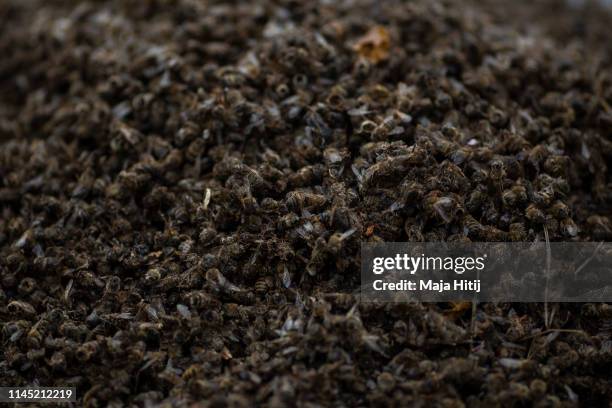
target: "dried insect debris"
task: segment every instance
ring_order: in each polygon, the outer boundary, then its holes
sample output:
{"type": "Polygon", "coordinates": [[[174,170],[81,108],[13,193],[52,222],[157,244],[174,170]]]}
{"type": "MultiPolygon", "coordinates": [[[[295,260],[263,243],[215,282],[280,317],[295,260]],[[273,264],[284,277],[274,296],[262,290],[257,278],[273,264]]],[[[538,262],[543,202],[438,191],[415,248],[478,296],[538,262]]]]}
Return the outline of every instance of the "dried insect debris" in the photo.
{"type": "Polygon", "coordinates": [[[597,6],[489,2],[389,1],[224,3],[183,1],[25,2],[0,2],[0,144],[0,383],[14,385],[74,386],[83,406],[164,405],[246,406],[325,405],[471,405],[598,406],[610,400],[609,368],[612,313],[606,305],[460,304],[363,304],[359,302],[360,243],[366,241],[521,241],[548,240],[607,240],[611,237],[612,81],[607,36],[611,13],[597,6]]]}

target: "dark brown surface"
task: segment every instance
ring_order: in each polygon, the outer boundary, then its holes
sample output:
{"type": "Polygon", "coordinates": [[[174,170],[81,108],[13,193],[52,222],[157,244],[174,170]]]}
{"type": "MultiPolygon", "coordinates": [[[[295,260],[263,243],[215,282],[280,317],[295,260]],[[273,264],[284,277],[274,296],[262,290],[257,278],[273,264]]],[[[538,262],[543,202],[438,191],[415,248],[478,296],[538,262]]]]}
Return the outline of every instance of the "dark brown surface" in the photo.
{"type": "Polygon", "coordinates": [[[360,241],[543,240],[592,240],[611,240],[612,77],[609,40],[610,14],[596,6],[572,9],[557,2],[402,2],[390,1],[209,3],[193,1],[0,1],[0,323],[2,328],[1,385],[76,386],[81,403],[88,406],[166,404],[305,406],[607,406],[611,395],[612,310],[608,305],[470,304],[358,305],[360,241]]]}

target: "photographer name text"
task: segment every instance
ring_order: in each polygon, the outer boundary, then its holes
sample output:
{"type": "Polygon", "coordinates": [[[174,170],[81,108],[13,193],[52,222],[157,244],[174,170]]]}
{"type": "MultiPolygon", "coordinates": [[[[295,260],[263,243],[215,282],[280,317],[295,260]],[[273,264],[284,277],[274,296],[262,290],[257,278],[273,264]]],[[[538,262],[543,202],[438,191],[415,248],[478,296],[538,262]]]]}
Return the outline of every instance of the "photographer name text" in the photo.
{"type": "Polygon", "coordinates": [[[440,293],[454,291],[480,293],[480,279],[471,280],[457,279],[450,281],[441,280],[437,281],[429,279],[419,279],[413,280],[403,279],[399,281],[389,282],[379,279],[372,282],[373,289],[376,291],[427,291],[440,293]]]}

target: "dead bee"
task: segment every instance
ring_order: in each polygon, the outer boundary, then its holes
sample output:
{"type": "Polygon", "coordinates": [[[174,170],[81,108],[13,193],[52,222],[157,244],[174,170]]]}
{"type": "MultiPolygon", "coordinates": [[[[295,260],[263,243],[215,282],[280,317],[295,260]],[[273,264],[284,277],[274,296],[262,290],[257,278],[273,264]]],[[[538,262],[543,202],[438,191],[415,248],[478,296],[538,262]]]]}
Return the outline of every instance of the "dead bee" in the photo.
{"type": "Polygon", "coordinates": [[[313,210],[317,209],[321,207],[325,204],[327,200],[324,195],[307,192],[299,191],[292,191],[287,194],[285,201],[288,208],[296,213],[300,214],[304,209],[313,210]]]}
{"type": "Polygon", "coordinates": [[[316,184],[320,183],[321,178],[324,173],[324,169],[323,165],[309,165],[301,168],[296,172],[290,175],[289,180],[291,186],[296,187],[305,187],[316,184]]]}
{"type": "Polygon", "coordinates": [[[216,268],[211,268],[206,273],[206,279],[213,289],[219,291],[223,292],[227,292],[240,291],[241,289],[237,286],[228,281],[226,277],[216,268]]]}
{"type": "Polygon", "coordinates": [[[187,121],[176,133],[174,139],[174,145],[181,147],[186,146],[194,140],[197,136],[201,134],[201,130],[197,124],[191,121],[187,121]]]}
{"type": "Polygon", "coordinates": [[[70,321],[68,321],[61,324],[59,328],[59,332],[66,338],[76,341],[81,341],[87,336],[88,328],[84,325],[78,325],[70,321]]]}
{"type": "Polygon", "coordinates": [[[46,350],[42,348],[40,349],[31,349],[27,351],[26,355],[28,360],[31,362],[38,360],[40,360],[44,358],[46,354],[46,350]]]}
{"type": "Polygon", "coordinates": [[[421,225],[413,219],[407,218],[404,224],[404,230],[406,234],[407,238],[409,242],[424,242],[425,238],[423,234],[423,229],[421,225]]]}
{"type": "Polygon", "coordinates": [[[323,267],[328,257],[327,248],[327,243],[324,237],[320,237],[316,239],[316,240],[312,249],[310,258],[306,266],[306,270],[310,276],[315,276],[323,267]]]}
{"type": "Polygon", "coordinates": [[[375,131],[378,126],[374,121],[370,120],[364,120],[360,125],[358,131],[359,134],[371,135],[375,131]]]}
{"type": "Polygon", "coordinates": [[[509,208],[514,208],[526,202],[527,200],[527,191],[525,187],[521,185],[516,185],[509,189],[505,190],[502,194],[502,201],[505,206],[509,208]]]}
{"type": "Polygon", "coordinates": [[[547,149],[544,145],[540,144],[532,148],[527,155],[527,162],[533,166],[537,170],[539,170],[541,165],[551,153],[547,149]]]}
{"type": "Polygon", "coordinates": [[[568,217],[569,218],[565,218],[560,221],[560,226],[559,226],[562,234],[567,237],[574,237],[578,234],[579,230],[578,228],[572,219],[568,217]]]}
{"type": "Polygon", "coordinates": [[[588,217],[586,222],[591,233],[594,235],[595,239],[602,240],[609,240],[612,235],[612,223],[608,217],[599,215],[593,215],[588,217]]]}
{"type": "Polygon", "coordinates": [[[270,277],[262,277],[255,282],[254,288],[256,293],[260,294],[260,295],[268,292],[268,291],[274,287],[274,283],[272,278],[270,277]]]}
{"type": "Polygon", "coordinates": [[[203,376],[204,372],[203,368],[201,364],[192,364],[185,370],[181,377],[182,380],[185,381],[197,380],[204,377],[203,376]]]}
{"type": "Polygon", "coordinates": [[[67,362],[65,354],[61,351],[56,351],[47,362],[47,363],[51,368],[54,372],[62,373],[66,370],[67,366],[67,362]]]}
{"type": "Polygon", "coordinates": [[[472,150],[466,147],[460,147],[456,149],[450,154],[450,159],[454,164],[459,166],[467,162],[472,158],[473,154],[472,150]]]}
{"type": "Polygon", "coordinates": [[[78,347],[75,354],[77,359],[81,362],[86,362],[92,359],[97,353],[99,349],[99,345],[97,341],[93,340],[94,341],[89,341],[84,343],[78,347]]]}
{"type": "Polygon", "coordinates": [[[405,179],[400,186],[400,192],[404,205],[408,205],[419,202],[422,198],[425,193],[424,187],[419,183],[413,180],[405,179]]]}
{"type": "Polygon", "coordinates": [[[438,175],[439,182],[445,190],[456,192],[466,191],[469,187],[469,182],[460,168],[451,162],[447,161],[444,161],[439,168],[440,171],[438,175]]]}
{"type": "Polygon", "coordinates": [[[13,315],[18,316],[23,316],[32,317],[36,315],[36,311],[34,307],[30,304],[26,302],[14,300],[10,302],[7,306],[7,311],[13,315]]]}
{"type": "Polygon", "coordinates": [[[560,231],[560,225],[559,221],[554,218],[550,217],[547,217],[547,218],[544,225],[550,237],[555,237],[559,235],[560,231]]]}
{"type": "Polygon", "coordinates": [[[163,275],[162,270],[158,267],[151,267],[146,273],[144,277],[145,282],[149,284],[153,284],[157,282],[161,279],[163,275]]]}
{"type": "Polygon", "coordinates": [[[214,297],[210,294],[204,291],[194,291],[187,293],[184,297],[191,308],[198,311],[202,310],[206,308],[211,308],[218,305],[219,301],[214,297]]]}
{"type": "Polygon", "coordinates": [[[462,134],[460,130],[460,129],[457,128],[453,122],[445,122],[441,129],[442,134],[446,137],[451,140],[455,140],[456,141],[460,139],[462,134]]]}
{"type": "Polygon", "coordinates": [[[444,137],[437,131],[430,136],[430,140],[432,141],[435,148],[435,151],[445,157],[450,157],[454,151],[456,151],[457,147],[456,143],[444,137]]]}
{"type": "Polygon", "coordinates": [[[194,162],[202,157],[206,149],[206,141],[202,138],[197,138],[191,142],[188,146],[186,150],[185,156],[189,161],[194,162]]]}
{"type": "Polygon", "coordinates": [[[534,204],[530,204],[525,211],[525,217],[530,221],[534,223],[541,224],[545,223],[546,217],[543,211],[534,204]]]}
{"type": "Polygon", "coordinates": [[[16,277],[14,273],[22,271],[21,270],[26,264],[24,255],[20,252],[13,252],[6,257],[6,265],[13,273],[5,276],[0,277],[3,281],[3,286],[12,287],[16,285],[16,277]],[[4,283],[5,279],[8,284],[10,280],[10,286],[4,283]]]}
{"type": "Polygon", "coordinates": [[[500,242],[507,241],[508,237],[508,233],[504,231],[490,225],[485,225],[482,234],[482,240],[485,242],[500,242]]]}
{"type": "Polygon", "coordinates": [[[401,344],[405,343],[407,339],[409,331],[408,326],[405,321],[401,320],[397,320],[394,324],[392,332],[392,335],[396,343],[401,344]]]}
{"type": "Polygon", "coordinates": [[[494,154],[493,150],[489,147],[485,146],[474,148],[472,153],[474,160],[481,163],[485,163],[489,162],[493,160],[494,154]]]}
{"type": "Polygon", "coordinates": [[[464,235],[469,237],[473,239],[478,239],[482,236],[484,232],[484,228],[482,224],[476,220],[472,215],[466,214],[463,218],[462,223],[463,221],[463,229],[464,235]]]}
{"type": "Polygon", "coordinates": [[[404,127],[400,125],[398,119],[397,121],[393,114],[384,118],[380,124],[375,128],[371,135],[371,139],[375,141],[384,141],[402,135],[405,131],[404,127]]]}
{"type": "Polygon", "coordinates": [[[276,86],[275,91],[279,98],[283,99],[287,97],[291,91],[291,88],[289,88],[289,85],[285,83],[281,83],[276,86]]]}
{"type": "Polygon", "coordinates": [[[476,188],[471,192],[466,205],[466,209],[471,213],[479,213],[484,203],[488,201],[489,198],[486,192],[481,190],[480,188],[476,188]]]}
{"type": "Polygon", "coordinates": [[[162,323],[154,323],[144,322],[139,324],[138,323],[137,331],[138,337],[147,344],[158,345],[161,337],[160,331],[162,327],[162,323]]]}
{"type": "Polygon", "coordinates": [[[463,210],[458,199],[450,195],[443,196],[441,192],[437,191],[432,191],[423,198],[421,205],[422,207],[429,216],[429,217],[441,220],[447,224],[451,223],[459,215],[463,214],[463,210]]]}
{"type": "Polygon", "coordinates": [[[300,221],[300,217],[294,213],[292,212],[280,217],[280,218],[277,222],[277,228],[278,228],[282,231],[290,230],[292,228],[296,227],[297,225],[300,221]]]}
{"type": "Polygon", "coordinates": [[[497,185],[503,180],[506,175],[506,169],[503,160],[497,158],[490,161],[489,166],[490,170],[489,172],[489,176],[493,183],[497,185]]]}
{"type": "Polygon", "coordinates": [[[2,333],[3,337],[6,341],[14,343],[20,340],[25,333],[27,333],[31,326],[30,322],[23,320],[19,320],[15,321],[11,321],[6,323],[2,326],[2,333]]]}
{"type": "Polygon", "coordinates": [[[121,279],[117,276],[112,276],[107,279],[105,286],[105,296],[109,296],[114,295],[121,289],[121,279]]]}
{"type": "Polygon", "coordinates": [[[509,227],[509,232],[508,237],[510,241],[515,242],[522,242],[526,240],[527,238],[527,233],[524,224],[520,223],[512,223],[509,227]]]}
{"type": "Polygon", "coordinates": [[[327,248],[331,254],[335,255],[339,255],[342,249],[345,245],[345,240],[352,236],[356,231],[355,229],[351,229],[343,233],[339,233],[337,232],[331,235],[329,239],[327,248]]]}
{"type": "Polygon", "coordinates": [[[111,130],[112,138],[110,144],[111,149],[116,152],[126,152],[141,142],[143,135],[137,130],[120,121],[114,121],[111,130]]]}
{"type": "Polygon", "coordinates": [[[569,160],[567,156],[549,156],[544,163],[544,171],[551,175],[555,177],[560,177],[565,175],[569,164],[569,160]]]}
{"type": "Polygon", "coordinates": [[[204,245],[208,246],[210,245],[214,245],[217,241],[218,243],[218,235],[217,231],[213,228],[209,227],[204,227],[201,231],[199,235],[199,242],[204,245]]]}
{"type": "Polygon", "coordinates": [[[492,107],[491,107],[489,111],[489,120],[493,126],[497,127],[498,128],[503,128],[507,125],[508,121],[508,117],[502,110],[492,107]]]}
{"type": "Polygon", "coordinates": [[[404,174],[410,167],[421,164],[427,159],[427,152],[421,148],[415,147],[411,149],[410,153],[385,159],[369,167],[363,176],[362,189],[367,190],[381,181],[391,179],[399,174],[404,174]]]}
{"type": "Polygon", "coordinates": [[[478,186],[483,185],[480,189],[484,189],[484,185],[488,183],[489,177],[489,172],[482,166],[478,164],[474,161],[467,163],[465,171],[470,180],[473,184],[478,186]]]}
{"type": "Polygon", "coordinates": [[[30,348],[37,349],[43,344],[43,340],[46,334],[49,327],[49,323],[46,318],[42,318],[28,331],[26,339],[26,343],[30,348]]]}
{"type": "Polygon", "coordinates": [[[330,91],[325,100],[325,102],[333,108],[340,110],[343,106],[343,103],[347,95],[346,90],[342,86],[336,85],[330,91]]]}
{"type": "Polygon", "coordinates": [[[369,61],[365,58],[363,57],[359,57],[355,62],[353,68],[353,74],[358,78],[362,78],[366,77],[370,74],[371,70],[371,65],[369,61]]]}
{"type": "Polygon", "coordinates": [[[554,217],[560,220],[569,217],[570,213],[570,211],[567,205],[561,201],[558,200],[552,204],[548,211],[554,217]]]}
{"type": "Polygon", "coordinates": [[[550,206],[552,202],[555,197],[555,193],[552,187],[548,186],[540,190],[536,191],[532,193],[531,201],[532,199],[533,203],[541,207],[546,207],[550,206]]]}
{"type": "Polygon", "coordinates": [[[341,176],[344,170],[346,160],[349,155],[347,149],[326,148],[323,154],[327,168],[329,173],[332,178],[336,178],[341,176]]]}
{"type": "Polygon", "coordinates": [[[22,280],[19,284],[18,288],[18,292],[22,295],[28,295],[32,293],[36,288],[36,281],[32,278],[28,277],[23,279],[22,280]]]}
{"type": "Polygon", "coordinates": [[[453,101],[450,95],[442,91],[438,91],[435,96],[434,103],[435,107],[443,112],[445,112],[451,109],[453,105],[453,101]]]}

